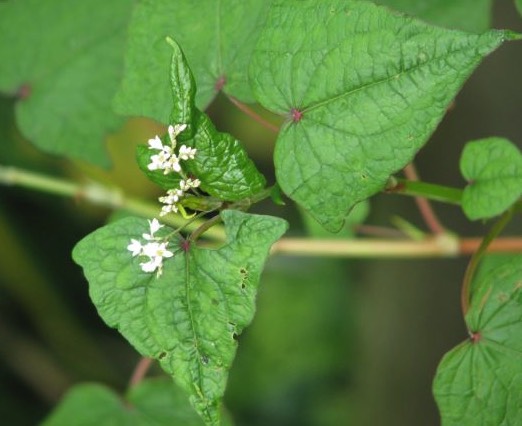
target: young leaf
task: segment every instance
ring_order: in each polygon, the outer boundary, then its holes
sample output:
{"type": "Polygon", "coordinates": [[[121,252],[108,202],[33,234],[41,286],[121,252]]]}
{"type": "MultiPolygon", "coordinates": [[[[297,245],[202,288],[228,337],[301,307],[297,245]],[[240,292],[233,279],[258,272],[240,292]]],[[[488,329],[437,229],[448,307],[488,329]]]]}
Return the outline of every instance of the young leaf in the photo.
{"type": "Polygon", "coordinates": [[[416,0],[376,0],[375,3],[387,6],[398,11],[412,15],[432,24],[466,31],[479,33],[487,30],[490,26],[492,11],[492,0],[431,0],[427,2],[416,0]]]}
{"type": "Polygon", "coordinates": [[[381,190],[390,175],[406,165],[427,140],[443,116],[448,105],[464,82],[483,57],[500,45],[511,33],[496,31],[475,35],[433,27],[366,2],[334,0],[320,2],[289,0],[274,3],[251,61],[250,74],[255,95],[259,102],[268,109],[288,117],[288,121],[280,133],[275,150],[275,163],[278,182],[285,193],[302,205],[331,232],[339,230],[348,211],[357,203],[381,190]]]}
{"type": "Polygon", "coordinates": [[[195,125],[196,131],[192,144],[197,150],[197,154],[194,160],[187,162],[187,169],[201,181],[201,188],[212,196],[224,200],[234,201],[246,198],[260,192],[267,185],[264,177],[258,170],[238,140],[229,134],[218,132],[211,121],[205,113],[198,112],[195,125]]]}
{"type": "Polygon", "coordinates": [[[494,137],[470,142],[464,147],[460,163],[461,172],[469,184],[464,190],[462,201],[462,207],[468,218],[472,220],[489,218],[500,214],[512,205],[522,194],[522,155],[517,147],[507,140],[502,138],[494,137]]]}
{"type": "Polygon", "coordinates": [[[173,258],[165,259],[162,276],[142,272],[139,265],[140,259],[132,256],[126,248],[131,239],[148,230],[146,220],[135,218],[127,218],[99,229],[79,242],[73,251],[73,259],[83,267],[89,283],[90,295],[100,315],[109,326],[117,328],[142,355],[160,360],[161,365],[188,394],[193,405],[208,424],[219,425],[219,412],[228,374],[237,346],[236,338],[251,321],[254,315],[256,291],[262,267],[270,247],[286,230],[286,221],[272,217],[252,215],[236,211],[223,211],[221,215],[226,228],[227,243],[216,251],[192,245],[186,252],[179,248],[173,258]]]}
{"type": "Polygon", "coordinates": [[[149,379],[130,389],[124,400],[107,387],[97,384],[81,384],[74,387],[68,392],[60,403],[43,423],[42,426],[78,426],[87,424],[101,426],[156,426],[173,425],[200,426],[204,424],[201,419],[190,405],[185,393],[175,386],[171,379],[149,379]]]}
{"type": "Polygon", "coordinates": [[[24,136],[44,151],[85,160],[106,167],[109,163],[102,141],[108,132],[117,128],[121,121],[111,110],[112,98],[118,85],[123,64],[124,30],[134,1],[128,0],[78,2],[73,8],[68,0],[27,0],[0,3],[0,84],[0,92],[18,94],[19,100],[16,109],[17,122],[24,136]]]}
{"type": "Polygon", "coordinates": [[[444,356],[438,368],[434,383],[434,392],[444,425],[472,426],[477,424],[492,425],[506,425],[517,424],[522,417],[522,339],[522,257],[518,256],[505,264],[490,271],[474,288],[470,308],[466,316],[466,322],[472,337],[459,345],[444,356]]]}
{"type": "Polygon", "coordinates": [[[204,109],[220,90],[245,102],[252,102],[253,98],[247,77],[248,64],[269,4],[269,0],[200,0],[196,2],[192,0],[145,0],[137,4],[130,24],[125,76],[115,100],[116,109],[123,114],[150,117],[167,124],[173,103],[170,93],[168,77],[171,51],[164,41],[166,36],[170,36],[183,47],[193,70],[199,89],[196,101],[199,108],[204,109]]]}

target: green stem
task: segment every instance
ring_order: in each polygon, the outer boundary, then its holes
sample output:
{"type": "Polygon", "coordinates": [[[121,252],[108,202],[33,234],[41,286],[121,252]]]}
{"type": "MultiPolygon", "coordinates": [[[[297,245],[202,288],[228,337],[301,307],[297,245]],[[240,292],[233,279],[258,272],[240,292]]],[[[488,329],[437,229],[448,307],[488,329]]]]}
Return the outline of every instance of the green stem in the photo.
{"type": "Polygon", "coordinates": [[[461,204],[462,195],[463,191],[459,189],[440,185],[417,181],[395,178],[391,178],[385,190],[387,193],[395,193],[403,195],[423,197],[430,200],[459,205],[461,204]]]}
{"type": "Polygon", "coordinates": [[[481,259],[487,251],[488,247],[492,242],[502,231],[512,218],[513,214],[513,209],[510,209],[505,212],[493,226],[486,236],[483,239],[480,245],[471,258],[468,264],[464,277],[461,290],[461,307],[464,318],[465,317],[469,309],[471,297],[471,283],[475,272],[481,259]]]}
{"type": "MultiPolygon", "coordinates": [[[[118,187],[108,187],[96,182],[90,182],[86,184],[80,184],[63,179],[51,177],[20,169],[0,165],[0,184],[11,186],[17,186],[63,196],[86,200],[91,203],[114,209],[120,208],[137,215],[149,218],[157,217],[160,210],[157,204],[144,201],[140,199],[127,196],[118,187]]],[[[186,221],[182,217],[175,215],[169,215],[159,219],[164,223],[175,228],[185,225],[186,221]]],[[[223,227],[214,227],[204,234],[209,238],[224,241],[225,235],[223,227]]],[[[194,222],[187,226],[188,231],[196,229],[205,221],[200,220],[194,222]]]]}

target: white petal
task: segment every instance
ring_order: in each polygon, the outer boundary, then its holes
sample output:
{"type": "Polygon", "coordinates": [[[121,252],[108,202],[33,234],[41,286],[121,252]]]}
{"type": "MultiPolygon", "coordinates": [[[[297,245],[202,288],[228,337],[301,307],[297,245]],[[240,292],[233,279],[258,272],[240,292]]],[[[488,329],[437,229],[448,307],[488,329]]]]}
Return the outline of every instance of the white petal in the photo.
{"type": "Polygon", "coordinates": [[[161,228],[164,226],[160,224],[160,222],[155,218],[153,218],[152,221],[149,221],[150,229],[151,234],[153,234],[161,228]]]}
{"type": "Polygon", "coordinates": [[[149,148],[150,149],[154,149],[161,150],[163,149],[163,145],[161,140],[156,134],[155,138],[151,139],[148,140],[149,148]]]}
{"type": "Polygon", "coordinates": [[[142,245],[141,244],[138,240],[132,239],[131,240],[131,245],[130,243],[127,247],[128,250],[132,252],[132,256],[136,256],[141,253],[142,249],[142,245]]]}

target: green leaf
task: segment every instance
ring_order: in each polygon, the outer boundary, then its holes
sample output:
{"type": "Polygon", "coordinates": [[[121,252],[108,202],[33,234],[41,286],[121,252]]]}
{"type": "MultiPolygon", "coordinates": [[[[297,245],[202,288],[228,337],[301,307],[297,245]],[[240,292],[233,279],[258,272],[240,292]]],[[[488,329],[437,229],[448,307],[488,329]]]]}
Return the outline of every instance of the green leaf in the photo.
{"type": "Polygon", "coordinates": [[[520,14],[522,15],[522,0],[515,0],[515,3],[520,14]]]}
{"type": "Polygon", "coordinates": [[[253,48],[266,15],[266,11],[270,2],[266,0],[202,0],[195,2],[191,0],[145,0],[137,4],[130,24],[125,76],[115,100],[116,109],[122,114],[149,117],[168,124],[168,112],[172,110],[173,103],[169,88],[169,68],[171,51],[165,41],[165,37],[169,36],[177,41],[185,51],[199,87],[196,103],[203,110],[210,102],[222,86],[224,92],[245,102],[252,102],[253,98],[247,77],[247,70],[253,48]]]}
{"type": "Polygon", "coordinates": [[[500,214],[509,208],[522,194],[522,156],[518,148],[506,139],[495,137],[470,142],[465,147],[461,156],[460,165],[461,172],[468,183],[464,191],[462,201],[462,207],[468,218],[472,220],[489,218],[500,214]]]}
{"type": "Polygon", "coordinates": [[[201,188],[211,195],[219,199],[233,201],[240,200],[260,192],[266,186],[266,181],[246,152],[239,141],[229,134],[218,132],[206,114],[200,112],[197,116],[196,133],[190,146],[194,147],[198,150],[195,159],[187,162],[187,169],[195,176],[201,180],[201,188]]]}
{"type": "Polygon", "coordinates": [[[410,0],[376,0],[375,3],[382,4],[398,11],[412,15],[432,24],[466,31],[479,33],[487,30],[490,26],[492,11],[492,0],[432,0],[428,1],[410,0]]]}
{"type": "Polygon", "coordinates": [[[513,34],[500,31],[491,31],[479,36],[429,26],[419,21],[401,16],[367,2],[336,0],[318,2],[311,0],[289,0],[273,4],[264,30],[252,58],[250,76],[256,98],[265,107],[289,118],[280,133],[275,150],[275,163],[278,182],[285,193],[303,206],[330,231],[339,230],[348,211],[357,203],[380,191],[390,175],[404,167],[427,140],[443,116],[448,106],[466,79],[483,58],[513,34]]]}
{"type": "Polygon", "coordinates": [[[44,422],[42,426],[85,426],[89,425],[106,426],[163,426],[168,425],[199,426],[204,424],[201,419],[190,405],[185,393],[175,386],[171,380],[165,379],[149,379],[130,389],[124,401],[121,397],[108,388],[98,384],[80,384],[70,389],[61,402],[44,422]]]}
{"type": "MultiPolygon", "coordinates": [[[[229,134],[218,132],[207,115],[196,108],[194,102],[196,87],[191,71],[183,53],[175,41],[169,40],[173,50],[171,66],[171,80],[174,103],[171,116],[171,122],[177,124],[185,124],[189,125],[178,137],[177,150],[182,141],[189,146],[197,149],[196,159],[184,162],[184,169],[201,180],[201,188],[212,196],[222,200],[237,201],[257,194],[265,187],[266,181],[246,152],[239,141],[229,134]]],[[[165,175],[162,170],[150,171],[147,166],[154,152],[143,146],[137,149],[138,164],[141,170],[153,181],[165,189],[171,189],[177,187],[181,176],[175,173],[165,175]]],[[[171,144],[167,137],[163,137],[163,143],[171,144]]]]}
{"type": "Polygon", "coordinates": [[[118,86],[123,65],[123,50],[125,38],[125,27],[134,1],[128,0],[78,2],[73,8],[68,0],[26,0],[5,2],[0,4],[0,79],[0,91],[19,96],[16,112],[17,121],[23,135],[44,151],[84,160],[107,167],[109,161],[102,141],[108,132],[116,129],[122,121],[112,112],[111,103],[118,86]]]}
{"type": "Polygon", "coordinates": [[[218,424],[221,400],[237,345],[236,338],[251,321],[255,310],[255,300],[259,277],[270,247],[286,230],[286,221],[272,217],[251,215],[236,211],[223,211],[221,215],[226,228],[227,242],[218,250],[206,249],[192,244],[186,252],[174,244],[175,256],[165,260],[162,276],[141,272],[139,258],[133,258],[126,248],[132,238],[137,238],[148,229],[147,222],[137,218],[127,218],[99,229],[79,242],[73,251],[73,259],[83,267],[90,286],[90,295],[100,315],[109,326],[117,328],[143,356],[159,359],[162,367],[190,396],[191,402],[208,424],[218,424]]]}
{"type": "Polygon", "coordinates": [[[466,322],[472,337],[455,348],[445,355],[438,368],[434,383],[434,393],[441,415],[443,425],[473,426],[478,424],[489,425],[516,425],[522,417],[522,332],[522,257],[518,256],[505,264],[490,271],[474,288],[471,305],[466,317],[466,322]]]}

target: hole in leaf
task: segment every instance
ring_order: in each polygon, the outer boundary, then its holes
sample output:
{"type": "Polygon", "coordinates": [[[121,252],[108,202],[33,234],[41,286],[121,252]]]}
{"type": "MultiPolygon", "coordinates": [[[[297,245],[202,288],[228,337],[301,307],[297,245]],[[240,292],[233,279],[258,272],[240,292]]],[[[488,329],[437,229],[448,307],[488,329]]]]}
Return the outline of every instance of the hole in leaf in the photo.
{"type": "Polygon", "coordinates": [[[166,352],[162,352],[158,355],[158,359],[160,360],[164,359],[167,355],[167,353],[166,352]]]}
{"type": "Polygon", "coordinates": [[[233,340],[238,341],[239,337],[240,336],[236,333],[233,333],[232,336],[233,340]]]}
{"type": "Polygon", "coordinates": [[[206,355],[202,355],[200,359],[202,364],[207,365],[209,363],[209,359],[206,355]]]}

